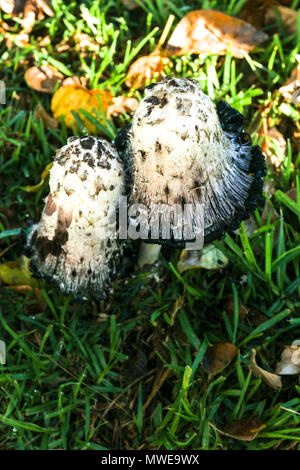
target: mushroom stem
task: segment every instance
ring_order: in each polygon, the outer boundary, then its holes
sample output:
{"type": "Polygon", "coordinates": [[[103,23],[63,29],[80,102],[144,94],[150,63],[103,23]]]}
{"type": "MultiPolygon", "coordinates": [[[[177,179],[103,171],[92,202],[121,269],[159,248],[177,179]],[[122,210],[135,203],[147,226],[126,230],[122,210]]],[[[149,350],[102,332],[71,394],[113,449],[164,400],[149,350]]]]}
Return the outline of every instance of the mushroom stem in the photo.
{"type": "Polygon", "coordinates": [[[149,243],[141,242],[137,263],[137,267],[142,268],[147,265],[152,265],[158,260],[160,251],[161,249],[161,245],[157,244],[153,244],[149,243]]]}

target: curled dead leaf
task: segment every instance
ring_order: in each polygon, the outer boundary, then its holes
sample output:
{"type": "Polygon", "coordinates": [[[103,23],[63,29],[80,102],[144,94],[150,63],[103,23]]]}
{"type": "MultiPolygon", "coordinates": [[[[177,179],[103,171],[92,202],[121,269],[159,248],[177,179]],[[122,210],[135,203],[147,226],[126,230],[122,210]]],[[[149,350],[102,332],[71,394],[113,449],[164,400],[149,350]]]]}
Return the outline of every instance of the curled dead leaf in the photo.
{"type": "Polygon", "coordinates": [[[24,8],[25,2],[24,0],[0,0],[0,6],[1,10],[8,14],[15,15],[17,15],[22,12],[24,8]]]}
{"type": "Polygon", "coordinates": [[[252,416],[238,420],[233,421],[229,423],[225,426],[223,431],[218,430],[221,434],[226,435],[238,440],[247,441],[251,441],[256,438],[259,432],[266,427],[260,420],[257,414],[252,416]]]}
{"type": "Polygon", "coordinates": [[[291,35],[296,34],[297,30],[297,23],[298,13],[297,11],[287,7],[279,5],[275,5],[270,7],[266,10],[265,17],[265,24],[268,25],[277,24],[277,17],[279,16],[281,20],[284,27],[286,34],[291,35]]]}
{"type": "Polygon", "coordinates": [[[27,285],[33,287],[37,287],[37,280],[33,278],[29,268],[30,263],[30,259],[22,255],[17,261],[11,261],[1,264],[0,265],[0,280],[6,284],[13,286],[27,285]]]}
{"type": "Polygon", "coordinates": [[[202,250],[183,250],[180,255],[180,258],[177,265],[177,268],[180,274],[181,273],[190,269],[201,268],[209,270],[219,269],[223,268],[227,265],[229,261],[225,255],[218,249],[212,244],[207,244],[209,245],[204,246],[202,250]]]}
{"type": "Polygon", "coordinates": [[[122,4],[129,10],[133,10],[140,7],[140,5],[134,0],[122,0],[122,4]]]}
{"type": "Polygon", "coordinates": [[[279,90],[280,94],[289,102],[290,102],[295,105],[298,105],[300,101],[300,55],[297,55],[298,62],[299,62],[297,66],[293,71],[290,77],[287,81],[279,90]]]}
{"type": "Polygon", "coordinates": [[[112,98],[111,94],[107,91],[100,89],[89,90],[79,85],[70,85],[59,88],[52,97],[51,107],[54,118],[57,119],[64,115],[66,125],[69,127],[76,126],[76,122],[74,117],[70,111],[74,111],[78,113],[85,126],[90,132],[95,133],[97,128],[79,112],[79,107],[89,112],[91,115],[96,117],[95,110],[101,112],[101,108],[98,101],[98,94],[99,96],[103,111],[106,115],[112,98]]]}
{"type": "Polygon", "coordinates": [[[160,52],[154,51],[153,53],[147,56],[143,56],[137,59],[130,67],[126,78],[125,83],[128,88],[134,88],[138,89],[150,84],[153,78],[159,79],[162,75],[162,73],[165,67],[169,62],[169,59],[160,55],[160,52]]]}
{"type": "Polygon", "coordinates": [[[297,203],[297,200],[298,192],[297,188],[290,188],[285,194],[293,201],[296,203],[297,203]]]}
{"type": "Polygon", "coordinates": [[[258,378],[261,377],[264,382],[273,389],[277,391],[281,389],[282,384],[281,383],[281,379],[278,374],[271,373],[259,367],[256,362],[256,350],[254,349],[253,348],[252,353],[250,360],[249,368],[254,376],[258,378]]]}
{"type": "Polygon", "coordinates": [[[46,310],[47,306],[47,304],[45,300],[41,290],[37,288],[34,288],[28,285],[19,285],[15,286],[8,286],[4,288],[12,290],[24,296],[27,296],[30,292],[31,294],[31,299],[34,300],[35,304],[37,305],[38,309],[42,311],[46,310]]]}
{"type": "Polygon", "coordinates": [[[22,24],[23,32],[27,33],[31,32],[35,22],[36,18],[40,19],[44,17],[44,14],[49,16],[53,16],[54,14],[47,0],[0,0],[0,8],[5,12],[14,16],[15,16],[23,12],[23,17],[22,24]]]}
{"type": "Polygon", "coordinates": [[[237,354],[238,350],[234,344],[228,343],[217,343],[212,346],[208,347],[203,358],[202,364],[204,369],[210,376],[215,374],[225,368],[228,364],[237,354]]]}
{"type": "Polygon", "coordinates": [[[118,115],[126,113],[131,114],[135,111],[138,105],[138,99],[123,96],[119,96],[119,97],[112,98],[112,102],[108,107],[107,116],[110,117],[110,116],[117,117],[118,115]]]}
{"type": "Polygon", "coordinates": [[[167,44],[166,49],[169,54],[180,55],[195,53],[211,53],[220,55],[224,55],[229,47],[233,56],[239,58],[243,58],[245,53],[249,53],[253,48],[257,46],[268,38],[266,34],[245,21],[230,16],[218,11],[212,10],[198,10],[190,12],[179,22],[167,44]]]}
{"type": "Polygon", "coordinates": [[[29,68],[25,73],[24,77],[28,86],[31,88],[40,92],[49,93],[53,93],[55,87],[58,81],[60,83],[64,77],[59,71],[52,66],[48,64],[49,65],[43,65],[39,67],[34,66],[29,68]]]}
{"type": "Polygon", "coordinates": [[[285,139],[282,133],[275,127],[273,127],[267,131],[266,139],[265,152],[267,156],[269,164],[273,166],[277,169],[279,169],[284,159],[286,154],[287,144],[285,139]]]}
{"type": "Polygon", "coordinates": [[[37,120],[41,119],[46,129],[47,128],[54,128],[54,129],[58,127],[58,121],[51,116],[50,115],[45,109],[41,103],[39,103],[36,109],[35,113],[35,117],[37,120]]]}
{"type": "MultiPolygon", "coordinates": [[[[231,296],[227,301],[225,304],[225,308],[227,315],[231,318],[235,317],[234,316],[234,296],[231,296]]],[[[243,323],[247,314],[248,314],[248,308],[244,306],[240,300],[240,298],[238,302],[239,318],[239,322],[243,323]]]]}
{"type": "Polygon", "coordinates": [[[276,373],[282,375],[293,375],[300,374],[300,339],[298,342],[297,340],[290,346],[286,346],[283,351],[281,355],[281,359],[279,363],[277,363],[276,368],[276,373]]]}

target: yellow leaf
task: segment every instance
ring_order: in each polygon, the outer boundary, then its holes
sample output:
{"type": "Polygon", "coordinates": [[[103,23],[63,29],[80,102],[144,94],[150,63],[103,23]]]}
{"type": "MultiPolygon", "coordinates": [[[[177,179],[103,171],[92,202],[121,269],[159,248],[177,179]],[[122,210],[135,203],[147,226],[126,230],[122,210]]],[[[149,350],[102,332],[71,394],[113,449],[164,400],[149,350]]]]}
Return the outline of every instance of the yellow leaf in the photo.
{"type": "Polygon", "coordinates": [[[106,115],[108,106],[113,98],[109,92],[99,89],[89,90],[79,85],[73,84],[75,85],[70,85],[64,86],[58,89],[53,96],[51,104],[51,108],[55,119],[58,119],[62,116],[64,116],[66,125],[71,128],[73,124],[76,128],[76,122],[71,112],[72,111],[77,112],[88,131],[94,133],[96,132],[96,128],[90,121],[83,117],[79,110],[81,108],[87,111],[92,115],[96,117],[95,112],[92,110],[95,109],[100,112],[103,110],[106,115]],[[98,96],[99,94],[102,108],[99,105],[98,96]]]}
{"type": "Polygon", "coordinates": [[[6,284],[15,286],[20,285],[28,285],[34,287],[38,286],[38,282],[33,278],[29,267],[30,263],[30,259],[22,255],[17,261],[11,261],[0,265],[0,280],[6,284]]]}

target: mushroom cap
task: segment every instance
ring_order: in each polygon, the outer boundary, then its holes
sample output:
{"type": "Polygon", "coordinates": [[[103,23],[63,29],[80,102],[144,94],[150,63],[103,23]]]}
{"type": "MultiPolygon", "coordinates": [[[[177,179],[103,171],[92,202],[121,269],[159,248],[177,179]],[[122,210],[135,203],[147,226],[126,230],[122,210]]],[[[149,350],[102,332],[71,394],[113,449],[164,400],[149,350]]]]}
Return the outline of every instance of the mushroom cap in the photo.
{"type": "Polygon", "coordinates": [[[90,136],[80,137],[70,137],[66,145],[56,152],[49,180],[50,192],[45,201],[45,206],[38,224],[33,225],[26,237],[25,247],[32,259],[31,264],[32,271],[38,276],[56,282],[64,293],[72,292],[76,298],[84,299],[90,293],[97,298],[104,298],[112,280],[117,273],[121,262],[122,247],[117,239],[114,223],[119,198],[125,190],[125,186],[123,165],[114,147],[105,140],[90,136]]]}
{"type": "MultiPolygon", "coordinates": [[[[198,82],[192,79],[167,77],[161,81],[146,88],[144,97],[134,114],[131,128],[125,134],[124,130],[116,141],[117,148],[131,168],[132,189],[131,202],[144,205],[150,219],[155,204],[162,205],[162,212],[180,206],[183,210],[188,204],[192,214],[197,212],[201,217],[192,221],[193,234],[202,232],[205,243],[221,237],[225,231],[231,231],[238,227],[241,221],[249,217],[255,208],[258,199],[262,192],[262,178],[265,173],[264,157],[259,147],[251,145],[249,136],[244,133],[245,120],[241,114],[223,101],[219,102],[216,108],[209,97],[203,93],[198,82]]],[[[161,230],[157,239],[145,238],[145,242],[184,246],[186,241],[195,239],[195,234],[190,238],[182,232],[181,238],[175,232],[177,226],[171,212],[171,237],[167,240],[161,230]]],[[[148,234],[151,237],[150,228],[148,234]]]]}

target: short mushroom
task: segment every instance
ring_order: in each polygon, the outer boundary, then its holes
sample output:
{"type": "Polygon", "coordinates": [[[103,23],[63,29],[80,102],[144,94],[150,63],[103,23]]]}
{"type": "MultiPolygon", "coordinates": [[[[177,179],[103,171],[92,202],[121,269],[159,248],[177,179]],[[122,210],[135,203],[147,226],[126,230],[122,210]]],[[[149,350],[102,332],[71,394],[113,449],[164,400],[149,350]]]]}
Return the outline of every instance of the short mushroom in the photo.
{"type": "MultiPolygon", "coordinates": [[[[145,207],[149,221],[153,213],[154,204],[162,207],[161,214],[169,211],[170,229],[170,236],[165,236],[161,224],[153,239],[150,222],[143,242],[184,247],[187,242],[200,241],[195,248],[200,249],[203,244],[219,238],[227,231],[231,231],[237,228],[241,221],[249,217],[256,207],[257,201],[261,194],[265,169],[264,156],[258,146],[251,146],[250,137],[244,132],[245,120],[240,113],[223,101],[214,106],[210,98],[202,91],[198,82],[194,79],[168,77],[146,88],[145,95],[134,114],[132,125],[117,138],[116,143],[119,152],[131,167],[132,192],[130,202],[145,207]],[[174,207],[181,208],[181,215],[185,207],[189,207],[191,219],[174,220],[174,207]],[[184,230],[187,220],[189,220],[189,230],[184,230]]],[[[160,249],[143,243],[138,262],[140,267],[150,259],[154,261],[160,249]]],[[[193,249],[191,242],[188,249],[193,249]]]]}
{"type": "Polygon", "coordinates": [[[70,137],[66,145],[57,151],[50,174],[50,191],[39,223],[32,226],[25,238],[25,247],[31,258],[31,268],[36,275],[56,282],[64,293],[72,292],[76,298],[83,299],[90,293],[96,298],[104,298],[112,280],[120,268],[122,247],[118,239],[115,221],[119,198],[125,191],[124,169],[115,148],[105,140],[90,136],[80,137],[70,137]]]}

